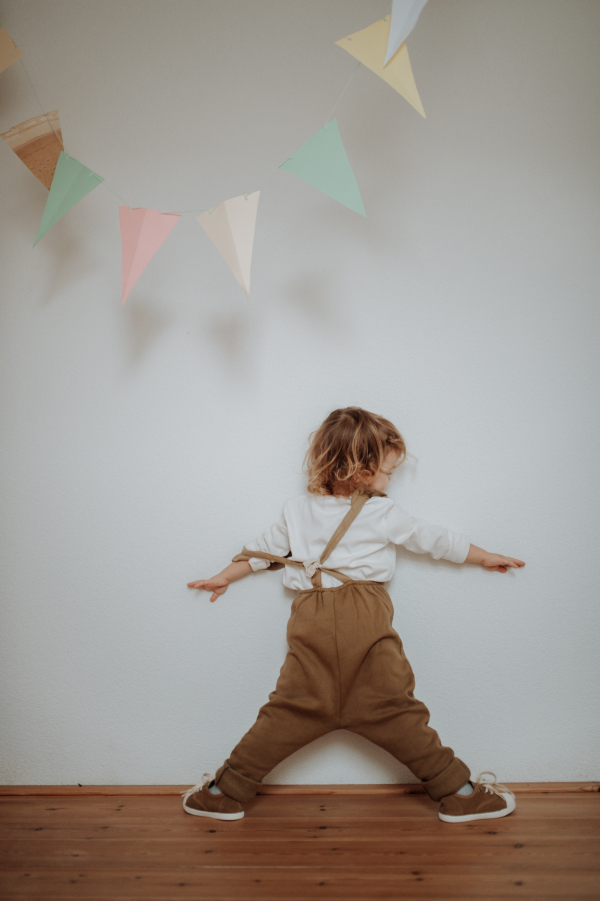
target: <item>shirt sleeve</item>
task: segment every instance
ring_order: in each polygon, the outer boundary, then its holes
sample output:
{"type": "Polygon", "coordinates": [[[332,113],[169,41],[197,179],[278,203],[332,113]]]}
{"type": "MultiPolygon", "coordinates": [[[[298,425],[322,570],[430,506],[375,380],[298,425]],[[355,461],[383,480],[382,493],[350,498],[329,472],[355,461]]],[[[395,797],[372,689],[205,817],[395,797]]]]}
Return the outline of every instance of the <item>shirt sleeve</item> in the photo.
{"type": "Polygon", "coordinates": [[[443,559],[457,563],[463,563],[468,555],[471,540],[466,536],[450,530],[441,526],[428,523],[424,520],[412,517],[397,505],[393,504],[387,513],[385,522],[386,534],[389,541],[397,545],[402,545],[412,552],[417,553],[428,553],[435,559],[443,559]]]}
{"type": "MultiPolygon", "coordinates": [[[[274,524],[265,531],[261,536],[250,541],[245,544],[246,550],[255,550],[284,557],[290,552],[290,546],[287,526],[284,517],[280,521],[274,524]]],[[[252,558],[248,561],[253,571],[269,568],[269,561],[259,558],[252,558]]]]}

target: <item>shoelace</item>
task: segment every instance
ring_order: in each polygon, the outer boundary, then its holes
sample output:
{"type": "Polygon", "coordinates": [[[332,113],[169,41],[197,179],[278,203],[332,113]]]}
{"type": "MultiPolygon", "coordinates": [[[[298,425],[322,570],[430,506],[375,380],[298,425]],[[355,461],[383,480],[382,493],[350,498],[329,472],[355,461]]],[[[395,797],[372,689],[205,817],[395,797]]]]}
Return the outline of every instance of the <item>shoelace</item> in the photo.
{"type": "Polygon", "coordinates": [[[186,796],[194,794],[197,791],[202,789],[205,785],[210,784],[214,777],[212,773],[207,773],[203,774],[203,781],[189,789],[185,789],[179,793],[183,796],[186,796]]]}
{"type": "Polygon", "coordinates": [[[494,793],[501,797],[501,793],[506,793],[514,797],[514,794],[505,786],[497,782],[497,777],[492,771],[482,771],[473,782],[474,786],[477,785],[483,787],[486,792],[488,791],[492,794],[494,793]],[[493,777],[493,781],[482,780],[483,775],[489,775],[493,777]]]}

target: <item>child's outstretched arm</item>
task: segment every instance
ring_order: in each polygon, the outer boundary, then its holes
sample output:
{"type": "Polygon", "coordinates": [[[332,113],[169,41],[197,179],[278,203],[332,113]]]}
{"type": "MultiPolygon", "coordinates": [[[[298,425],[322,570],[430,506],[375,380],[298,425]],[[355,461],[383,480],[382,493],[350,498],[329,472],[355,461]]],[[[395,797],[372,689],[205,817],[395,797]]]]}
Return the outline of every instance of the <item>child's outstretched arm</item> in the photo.
{"type": "Polygon", "coordinates": [[[230,583],[242,578],[252,572],[252,568],[248,562],[232,563],[211,579],[194,581],[186,584],[189,587],[213,592],[209,600],[213,602],[226,591],[230,583]]]}
{"type": "Polygon", "coordinates": [[[388,511],[385,525],[387,537],[392,543],[405,546],[409,550],[416,553],[428,553],[435,559],[445,559],[459,564],[466,563],[480,564],[490,571],[506,572],[510,568],[519,568],[525,565],[524,561],[514,558],[491,553],[473,545],[466,536],[410,516],[393,502],[388,511]]]}
{"type": "Polygon", "coordinates": [[[514,558],[488,552],[478,547],[471,544],[466,558],[464,562],[469,563],[479,564],[491,571],[506,572],[510,567],[519,568],[525,565],[524,561],[514,558]]]}
{"type": "MultiPolygon", "coordinates": [[[[188,587],[212,591],[210,601],[214,602],[219,596],[225,593],[230,582],[240,579],[252,572],[269,568],[270,564],[267,560],[259,558],[251,558],[252,563],[244,561],[233,562],[222,571],[212,578],[207,580],[199,580],[188,583],[188,587]]],[[[246,542],[245,549],[261,551],[284,557],[289,554],[290,548],[285,519],[283,518],[272,526],[259,538],[246,542]]]]}

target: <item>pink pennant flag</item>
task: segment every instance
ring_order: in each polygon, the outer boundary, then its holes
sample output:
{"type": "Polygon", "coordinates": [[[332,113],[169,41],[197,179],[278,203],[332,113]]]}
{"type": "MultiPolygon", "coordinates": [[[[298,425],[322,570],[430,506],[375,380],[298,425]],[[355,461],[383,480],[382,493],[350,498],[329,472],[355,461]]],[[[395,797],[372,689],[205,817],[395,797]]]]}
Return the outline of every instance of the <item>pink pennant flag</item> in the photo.
{"type": "Polygon", "coordinates": [[[122,305],[124,304],[133,286],[153,256],[174,228],[181,216],[173,213],[162,213],[157,210],[142,208],[131,208],[119,205],[119,211],[122,251],[122,305]]]}

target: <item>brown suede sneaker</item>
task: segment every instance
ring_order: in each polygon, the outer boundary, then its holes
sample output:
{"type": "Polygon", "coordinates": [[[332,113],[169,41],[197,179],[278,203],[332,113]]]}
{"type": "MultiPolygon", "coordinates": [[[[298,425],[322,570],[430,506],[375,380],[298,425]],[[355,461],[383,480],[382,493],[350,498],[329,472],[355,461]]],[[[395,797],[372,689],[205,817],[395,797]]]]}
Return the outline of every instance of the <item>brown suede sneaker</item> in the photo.
{"type": "Polygon", "coordinates": [[[481,819],[496,818],[506,816],[515,810],[516,804],[514,795],[504,786],[496,782],[495,774],[485,770],[473,780],[474,790],[470,795],[452,794],[442,798],[439,814],[439,818],[445,822],[454,823],[461,823],[481,819]],[[494,781],[488,781],[481,778],[485,774],[492,776],[494,781]]]}
{"type": "Polygon", "coordinates": [[[208,787],[212,780],[212,776],[205,774],[205,781],[183,792],[183,805],[184,811],[191,815],[207,817],[224,820],[235,820],[244,817],[244,811],[240,803],[223,794],[215,795],[208,791],[208,787]]]}

